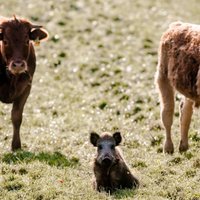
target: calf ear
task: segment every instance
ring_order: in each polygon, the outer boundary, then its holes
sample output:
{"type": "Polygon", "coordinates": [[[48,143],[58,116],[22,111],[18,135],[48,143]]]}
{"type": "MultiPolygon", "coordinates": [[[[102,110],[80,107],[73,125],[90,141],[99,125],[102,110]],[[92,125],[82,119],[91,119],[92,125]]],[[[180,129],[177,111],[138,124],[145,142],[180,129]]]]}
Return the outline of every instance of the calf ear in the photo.
{"type": "Polygon", "coordinates": [[[97,133],[93,132],[91,132],[90,135],[90,140],[91,144],[93,144],[96,148],[97,144],[97,141],[100,137],[97,133]]]}
{"type": "Polygon", "coordinates": [[[122,140],[121,133],[119,132],[115,132],[113,135],[114,140],[115,138],[116,146],[120,144],[122,140]]]}
{"type": "Polygon", "coordinates": [[[46,30],[42,29],[34,29],[34,30],[30,32],[30,39],[33,40],[42,40],[48,38],[48,34],[46,30]]]}

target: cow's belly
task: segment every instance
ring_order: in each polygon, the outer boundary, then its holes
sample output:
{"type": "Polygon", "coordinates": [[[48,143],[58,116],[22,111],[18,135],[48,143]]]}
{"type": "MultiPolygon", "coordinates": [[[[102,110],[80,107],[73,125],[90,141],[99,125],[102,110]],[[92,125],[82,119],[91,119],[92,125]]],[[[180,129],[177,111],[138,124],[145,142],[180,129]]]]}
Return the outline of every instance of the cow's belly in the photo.
{"type": "Polygon", "coordinates": [[[199,68],[199,64],[195,59],[188,55],[184,55],[180,53],[176,58],[172,56],[169,60],[168,67],[168,77],[173,87],[182,94],[187,97],[195,101],[199,101],[200,96],[197,93],[197,84],[196,86],[197,80],[197,76],[199,68]]]}

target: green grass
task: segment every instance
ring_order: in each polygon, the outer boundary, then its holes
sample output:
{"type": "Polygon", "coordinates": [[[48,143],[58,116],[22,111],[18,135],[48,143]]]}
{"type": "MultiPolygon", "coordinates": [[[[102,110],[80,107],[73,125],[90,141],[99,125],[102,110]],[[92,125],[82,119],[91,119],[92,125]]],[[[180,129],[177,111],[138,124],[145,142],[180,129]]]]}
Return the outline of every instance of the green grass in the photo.
{"type": "Polygon", "coordinates": [[[30,152],[23,151],[19,151],[15,153],[8,153],[3,155],[2,161],[9,164],[14,164],[22,162],[29,163],[27,162],[32,162],[36,160],[41,161],[39,162],[44,162],[50,165],[51,166],[64,167],[73,166],[77,164],[78,164],[79,159],[74,157],[70,159],[66,159],[66,157],[60,153],[59,152],[55,152],[52,154],[44,152],[39,153],[37,154],[30,152]]]}
{"type": "Polygon", "coordinates": [[[25,107],[21,135],[23,150],[12,154],[10,149],[12,134],[12,126],[10,120],[11,105],[0,104],[0,200],[21,199],[27,200],[68,199],[82,199],[86,200],[113,199],[127,200],[131,199],[180,200],[200,200],[200,191],[199,186],[200,174],[199,111],[195,112],[190,130],[190,148],[187,153],[179,154],[178,149],[179,138],[178,113],[178,103],[181,97],[177,96],[176,110],[173,127],[173,137],[176,149],[174,155],[166,155],[161,152],[164,138],[164,131],[161,125],[160,120],[158,96],[154,84],[154,77],[157,61],[157,49],[161,35],[171,22],[179,20],[194,23],[199,23],[199,1],[195,0],[160,1],[156,0],[75,0],[57,1],[53,0],[37,1],[8,0],[0,2],[0,14],[9,17],[15,14],[30,19],[36,24],[42,24],[50,32],[49,40],[36,47],[37,59],[37,69],[34,77],[32,90],[25,107]],[[89,132],[93,130],[99,133],[106,131],[113,132],[117,130],[121,131],[124,139],[121,147],[125,158],[135,176],[139,178],[141,185],[139,189],[134,191],[130,190],[119,191],[111,196],[105,193],[99,193],[93,190],[92,185],[93,176],[92,167],[95,150],[89,142],[89,132]]]}

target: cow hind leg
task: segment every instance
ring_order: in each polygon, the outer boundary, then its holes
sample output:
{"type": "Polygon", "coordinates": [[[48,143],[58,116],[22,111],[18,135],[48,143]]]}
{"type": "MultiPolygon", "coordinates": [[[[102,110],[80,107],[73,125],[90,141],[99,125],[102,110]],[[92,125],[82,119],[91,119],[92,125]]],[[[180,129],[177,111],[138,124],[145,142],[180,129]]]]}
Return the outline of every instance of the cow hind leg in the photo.
{"type": "Polygon", "coordinates": [[[160,95],[161,109],[161,119],[165,129],[166,133],[165,141],[164,146],[164,152],[167,153],[171,154],[174,152],[174,148],[171,136],[171,127],[173,122],[174,104],[174,90],[170,83],[170,82],[166,75],[165,75],[158,71],[156,79],[160,95]]]}
{"type": "Polygon", "coordinates": [[[182,152],[186,151],[188,148],[188,132],[190,124],[193,111],[193,106],[194,102],[186,98],[185,99],[185,100],[181,102],[180,107],[180,124],[181,138],[179,146],[179,151],[182,152]]]}

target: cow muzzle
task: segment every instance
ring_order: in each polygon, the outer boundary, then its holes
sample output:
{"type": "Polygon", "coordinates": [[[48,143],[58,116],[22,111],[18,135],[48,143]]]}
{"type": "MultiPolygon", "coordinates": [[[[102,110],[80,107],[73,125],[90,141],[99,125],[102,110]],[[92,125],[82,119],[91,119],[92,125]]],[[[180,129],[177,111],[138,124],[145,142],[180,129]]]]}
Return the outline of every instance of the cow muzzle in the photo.
{"type": "Polygon", "coordinates": [[[8,69],[11,73],[15,75],[19,74],[24,73],[27,71],[27,62],[24,60],[14,60],[10,62],[8,69]]]}

